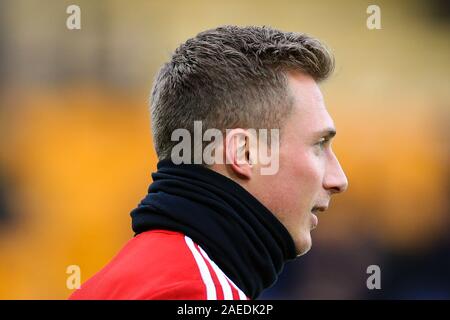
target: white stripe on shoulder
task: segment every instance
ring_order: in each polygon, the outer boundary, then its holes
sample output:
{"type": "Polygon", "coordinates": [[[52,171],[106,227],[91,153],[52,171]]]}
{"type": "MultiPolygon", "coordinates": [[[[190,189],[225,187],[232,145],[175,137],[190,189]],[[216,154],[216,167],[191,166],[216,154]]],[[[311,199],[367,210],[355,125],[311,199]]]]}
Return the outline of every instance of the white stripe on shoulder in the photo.
{"type": "MultiPolygon", "coordinates": [[[[231,284],[238,293],[240,301],[241,300],[248,300],[247,296],[243,293],[243,291],[236,286],[217,265],[214,261],[212,261],[204,250],[199,246],[198,246],[204,257],[209,261],[215,272],[224,291],[224,299],[227,300],[225,293],[225,290],[230,290],[229,293],[231,296],[230,300],[232,300],[232,293],[229,284],[231,284]],[[225,285],[221,282],[224,281],[228,283],[225,285]]],[[[228,298],[228,294],[227,292],[227,296],[228,298]]]]}
{"type": "Polygon", "coordinates": [[[185,241],[191,252],[196,262],[200,272],[203,281],[206,287],[207,300],[217,300],[216,291],[215,286],[208,268],[206,263],[197,249],[196,249],[192,239],[185,235],[185,241]]]}
{"type": "Polygon", "coordinates": [[[241,300],[248,300],[247,296],[245,295],[241,289],[237,287],[238,286],[234,284],[234,282],[225,275],[227,279],[231,284],[238,292],[239,298],[241,300]]]}
{"type": "Polygon", "coordinates": [[[197,247],[199,248],[201,253],[206,260],[208,260],[214,271],[215,272],[220,284],[222,288],[224,300],[233,300],[233,297],[232,290],[229,283],[226,278],[225,274],[222,271],[216,264],[215,262],[211,260],[205,251],[199,246],[197,247]]]}

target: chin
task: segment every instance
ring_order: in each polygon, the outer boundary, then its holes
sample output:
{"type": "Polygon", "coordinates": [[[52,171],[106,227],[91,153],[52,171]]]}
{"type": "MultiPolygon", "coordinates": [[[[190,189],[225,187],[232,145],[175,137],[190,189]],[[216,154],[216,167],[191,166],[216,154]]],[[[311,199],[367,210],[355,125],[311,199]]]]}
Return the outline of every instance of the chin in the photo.
{"type": "Polygon", "coordinates": [[[297,253],[297,257],[301,256],[305,254],[311,249],[312,245],[312,241],[311,236],[309,232],[306,233],[308,234],[303,234],[298,238],[297,238],[295,242],[297,253]]]}

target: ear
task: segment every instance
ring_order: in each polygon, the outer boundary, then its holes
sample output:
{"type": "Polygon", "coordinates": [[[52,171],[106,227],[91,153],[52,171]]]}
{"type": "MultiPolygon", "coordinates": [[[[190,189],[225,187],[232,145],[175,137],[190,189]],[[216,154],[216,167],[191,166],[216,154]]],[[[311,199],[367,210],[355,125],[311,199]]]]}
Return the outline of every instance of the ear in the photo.
{"type": "Polygon", "coordinates": [[[227,130],[226,137],[225,153],[226,157],[226,164],[229,165],[233,172],[239,176],[246,179],[250,179],[253,174],[252,152],[255,152],[251,148],[250,141],[255,137],[252,137],[248,130],[237,128],[238,129],[227,130]]]}

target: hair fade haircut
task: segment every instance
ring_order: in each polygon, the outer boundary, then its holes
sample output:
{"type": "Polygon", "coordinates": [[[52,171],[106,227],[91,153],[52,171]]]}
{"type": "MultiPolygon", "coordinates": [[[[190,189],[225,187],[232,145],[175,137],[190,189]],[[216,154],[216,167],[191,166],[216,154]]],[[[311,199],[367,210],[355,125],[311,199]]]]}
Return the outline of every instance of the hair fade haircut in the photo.
{"type": "Polygon", "coordinates": [[[170,158],[172,148],[179,142],[170,140],[174,129],[184,128],[193,134],[194,121],[202,121],[203,130],[214,128],[221,130],[236,128],[270,129],[275,128],[281,129],[282,123],[290,114],[293,103],[288,84],[287,71],[299,71],[309,75],[318,82],[327,78],[334,70],[334,58],[329,49],[318,40],[306,34],[280,31],[269,27],[255,27],[223,26],[202,32],[179,46],[172,55],[171,60],[163,65],[155,79],[151,95],[151,112],[153,140],[159,160],[170,158]]]}

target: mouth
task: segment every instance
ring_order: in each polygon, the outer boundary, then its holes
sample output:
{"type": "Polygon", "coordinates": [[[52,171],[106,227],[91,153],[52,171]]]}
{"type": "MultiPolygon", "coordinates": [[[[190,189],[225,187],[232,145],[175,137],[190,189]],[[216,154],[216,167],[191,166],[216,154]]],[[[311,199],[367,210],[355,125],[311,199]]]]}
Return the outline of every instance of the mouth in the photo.
{"type": "Polygon", "coordinates": [[[325,212],[328,208],[328,206],[315,205],[311,210],[312,218],[312,225],[311,230],[315,229],[317,227],[318,223],[318,219],[317,214],[320,212],[325,212]]]}

